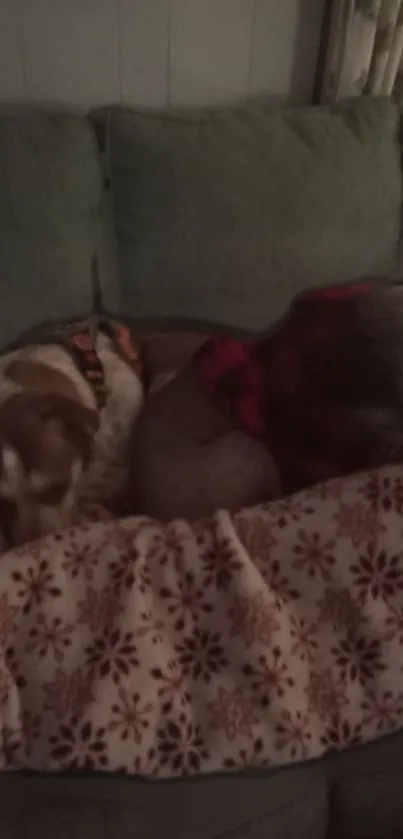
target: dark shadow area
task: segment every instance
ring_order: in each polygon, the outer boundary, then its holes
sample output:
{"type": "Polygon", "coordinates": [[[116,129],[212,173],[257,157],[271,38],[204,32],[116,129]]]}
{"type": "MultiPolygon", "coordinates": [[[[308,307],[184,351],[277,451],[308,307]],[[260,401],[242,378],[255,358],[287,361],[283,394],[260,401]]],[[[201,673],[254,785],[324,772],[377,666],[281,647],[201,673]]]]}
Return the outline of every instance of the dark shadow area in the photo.
{"type": "Polygon", "coordinates": [[[298,21],[295,40],[294,57],[291,77],[290,94],[290,100],[297,103],[313,101],[316,84],[317,71],[321,40],[326,9],[330,5],[328,0],[299,0],[298,21]]]}

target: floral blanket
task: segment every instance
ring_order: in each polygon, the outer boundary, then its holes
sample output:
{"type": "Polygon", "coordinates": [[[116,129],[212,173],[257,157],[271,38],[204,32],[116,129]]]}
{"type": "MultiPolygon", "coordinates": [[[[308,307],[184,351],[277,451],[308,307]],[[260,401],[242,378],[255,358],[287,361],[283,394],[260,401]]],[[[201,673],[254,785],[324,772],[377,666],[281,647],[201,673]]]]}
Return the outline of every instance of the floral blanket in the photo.
{"type": "Polygon", "coordinates": [[[317,757],[332,749],[366,741],[400,728],[403,723],[403,469],[395,467],[332,482],[310,491],[236,515],[220,512],[212,519],[191,525],[180,520],[165,526],[144,518],[92,523],[2,556],[0,564],[0,651],[1,767],[56,771],[79,768],[165,777],[246,767],[273,766],[317,757]]]}

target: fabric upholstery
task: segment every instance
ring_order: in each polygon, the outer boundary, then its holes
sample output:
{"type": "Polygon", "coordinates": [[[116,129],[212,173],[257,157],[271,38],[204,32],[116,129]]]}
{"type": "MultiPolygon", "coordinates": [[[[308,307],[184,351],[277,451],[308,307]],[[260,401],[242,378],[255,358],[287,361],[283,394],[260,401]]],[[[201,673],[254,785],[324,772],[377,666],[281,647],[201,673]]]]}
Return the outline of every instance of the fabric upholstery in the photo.
{"type": "Polygon", "coordinates": [[[2,807],[2,839],[41,839],[46,836],[62,836],[68,839],[116,839],[161,839],[166,833],[180,839],[220,839],[224,836],[239,839],[339,839],[342,835],[346,839],[391,839],[400,835],[403,822],[403,804],[399,791],[403,782],[403,732],[369,745],[330,755],[320,761],[279,771],[264,771],[260,773],[232,774],[169,782],[145,782],[120,776],[21,776],[13,774],[0,774],[0,799],[2,807]]]}
{"type": "Polygon", "coordinates": [[[120,271],[119,286],[103,286],[104,303],[108,309],[137,318],[182,318],[249,330],[263,330],[279,316],[295,293],[308,286],[347,281],[363,275],[394,271],[397,255],[402,194],[398,132],[398,109],[387,99],[368,99],[319,108],[194,111],[183,113],[145,113],[119,108],[92,117],[97,124],[106,119],[120,271]]]}
{"type": "Polygon", "coordinates": [[[110,248],[110,238],[107,234],[107,211],[104,204],[104,188],[99,155],[93,130],[84,117],[33,112],[0,116],[0,276],[0,348],[14,341],[20,333],[46,320],[64,320],[90,312],[93,302],[91,263],[93,256],[98,253],[100,274],[109,271],[107,252],[110,248]]]}
{"type": "Polygon", "coordinates": [[[403,820],[403,814],[399,803],[399,798],[402,782],[402,774],[391,771],[372,775],[365,773],[359,777],[342,781],[339,786],[335,795],[335,803],[337,807],[337,816],[334,826],[334,837],[343,836],[343,839],[356,839],[361,836],[367,839],[377,839],[381,837],[396,837],[401,835],[403,820]]]}

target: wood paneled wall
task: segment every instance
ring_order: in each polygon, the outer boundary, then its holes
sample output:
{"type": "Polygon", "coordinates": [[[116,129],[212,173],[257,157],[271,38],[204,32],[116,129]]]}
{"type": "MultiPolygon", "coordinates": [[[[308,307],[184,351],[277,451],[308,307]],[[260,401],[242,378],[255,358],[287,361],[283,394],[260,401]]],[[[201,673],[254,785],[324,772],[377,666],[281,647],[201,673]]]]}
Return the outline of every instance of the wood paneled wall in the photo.
{"type": "Polygon", "coordinates": [[[0,0],[0,101],[26,101],[60,103],[85,107],[102,103],[123,102],[140,106],[159,106],[232,102],[249,97],[262,96],[307,101],[311,98],[324,0],[0,0]]]}

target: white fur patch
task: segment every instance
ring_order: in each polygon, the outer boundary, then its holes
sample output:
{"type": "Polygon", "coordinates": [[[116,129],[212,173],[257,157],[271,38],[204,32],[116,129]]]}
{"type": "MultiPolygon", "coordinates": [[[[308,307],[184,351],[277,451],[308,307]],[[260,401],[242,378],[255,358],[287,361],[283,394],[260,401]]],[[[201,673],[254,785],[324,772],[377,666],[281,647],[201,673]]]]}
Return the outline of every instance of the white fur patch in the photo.
{"type": "Polygon", "coordinates": [[[83,470],[83,464],[81,460],[77,459],[73,463],[71,469],[71,480],[72,486],[75,486],[81,477],[83,470]]]}
{"type": "Polygon", "coordinates": [[[100,414],[100,427],[95,437],[93,458],[78,484],[77,496],[81,509],[85,510],[96,505],[105,508],[115,509],[127,481],[128,462],[127,453],[133,425],[141,411],[144,403],[144,389],[140,378],[130,365],[117,354],[110,339],[102,332],[97,336],[96,348],[104,369],[106,383],[108,391],[108,399],[100,414]]]}
{"type": "Polygon", "coordinates": [[[3,497],[13,500],[17,498],[20,492],[24,477],[24,471],[22,463],[17,452],[13,447],[6,445],[3,449],[1,456],[2,458],[2,474],[0,480],[0,491],[3,497]]]}

